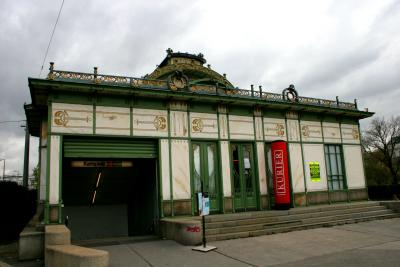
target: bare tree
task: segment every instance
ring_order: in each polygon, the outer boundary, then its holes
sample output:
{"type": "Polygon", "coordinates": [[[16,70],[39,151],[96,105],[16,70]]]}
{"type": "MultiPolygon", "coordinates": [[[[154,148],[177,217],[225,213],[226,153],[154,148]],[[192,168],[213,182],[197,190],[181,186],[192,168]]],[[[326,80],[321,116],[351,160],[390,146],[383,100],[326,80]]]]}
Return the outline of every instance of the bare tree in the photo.
{"type": "Polygon", "coordinates": [[[389,120],[386,120],[382,117],[380,117],[373,119],[368,129],[364,132],[363,145],[364,150],[377,160],[381,162],[389,171],[391,175],[392,179],[392,184],[397,185],[398,183],[398,176],[400,168],[400,157],[396,157],[395,151],[396,145],[400,147],[400,116],[393,117],[389,120]]]}

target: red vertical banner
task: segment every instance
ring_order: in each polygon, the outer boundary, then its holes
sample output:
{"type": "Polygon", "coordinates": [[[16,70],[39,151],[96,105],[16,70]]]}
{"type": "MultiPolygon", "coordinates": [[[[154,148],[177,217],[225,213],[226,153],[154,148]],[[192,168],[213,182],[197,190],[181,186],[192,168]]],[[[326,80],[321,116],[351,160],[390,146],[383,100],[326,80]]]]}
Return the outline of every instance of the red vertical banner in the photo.
{"type": "Polygon", "coordinates": [[[290,193],[289,177],[287,148],[286,141],[275,141],[271,143],[271,154],[272,163],[273,181],[275,200],[275,204],[277,208],[289,208],[291,200],[290,199],[291,194],[290,193]]]}

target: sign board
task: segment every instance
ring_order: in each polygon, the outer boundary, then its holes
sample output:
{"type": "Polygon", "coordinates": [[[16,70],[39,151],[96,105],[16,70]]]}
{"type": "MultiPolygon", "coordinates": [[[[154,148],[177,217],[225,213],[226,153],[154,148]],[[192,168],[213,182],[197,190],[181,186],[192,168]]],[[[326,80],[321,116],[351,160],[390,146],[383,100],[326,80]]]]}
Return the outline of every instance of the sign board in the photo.
{"type": "Polygon", "coordinates": [[[203,197],[202,192],[198,193],[198,206],[199,216],[204,216],[209,215],[210,211],[210,202],[208,197],[203,197]]]}
{"type": "Polygon", "coordinates": [[[278,149],[273,151],[274,169],[273,168],[275,181],[275,194],[279,196],[285,196],[287,191],[286,190],[286,181],[284,169],[284,155],[283,150],[278,149]]]}
{"type": "Polygon", "coordinates": [[[318,162],[309,162],[310,176],[312,182],[320,182],[320,163],[318,162]]]}
{"type": "Polygon", "coordinates": [[[204,216],[209,215],[210,211],[210,202],[208,197],[203,197],[203,203],[202,216],[204,216]]]}
{"type": "Polygon", "coordinates": [[[71,167],[102,167],[106,168],[123,167],[132,167],[133,165],[134,164],[130,161],[72,161],[71,163],[71,167]]]}

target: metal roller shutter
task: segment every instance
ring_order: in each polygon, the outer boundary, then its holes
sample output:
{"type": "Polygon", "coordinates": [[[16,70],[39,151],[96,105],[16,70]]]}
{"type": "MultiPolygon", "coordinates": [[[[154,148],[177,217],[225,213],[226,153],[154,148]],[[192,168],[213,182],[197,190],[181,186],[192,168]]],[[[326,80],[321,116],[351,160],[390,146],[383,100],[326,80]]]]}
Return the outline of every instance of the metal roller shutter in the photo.
{"type": "Polygon", "coordinates": [[[110,138],[109,139],[101,138],[94,138],[90,139],[86,138],[68,138],[64,137],[64,157],[75,158],[156,158],[158,153],[157,148],[157,142],[154,140],[120,139],[110,138]]]}

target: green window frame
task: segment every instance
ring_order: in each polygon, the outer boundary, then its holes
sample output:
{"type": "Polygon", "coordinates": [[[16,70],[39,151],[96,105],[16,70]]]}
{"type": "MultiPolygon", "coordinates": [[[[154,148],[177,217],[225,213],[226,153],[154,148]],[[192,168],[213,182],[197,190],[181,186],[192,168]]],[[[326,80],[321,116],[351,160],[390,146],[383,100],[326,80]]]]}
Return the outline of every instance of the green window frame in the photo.
{"type": "Polygon", "coordinates": [[[347,185],[345,176],[345,172],[343,158],[343,154],[341,145],[333,145],[329,144],[324,147],[326,167],[328,185],[328,189],[331,191],[343,190],[347,189],[347,185]]]}

